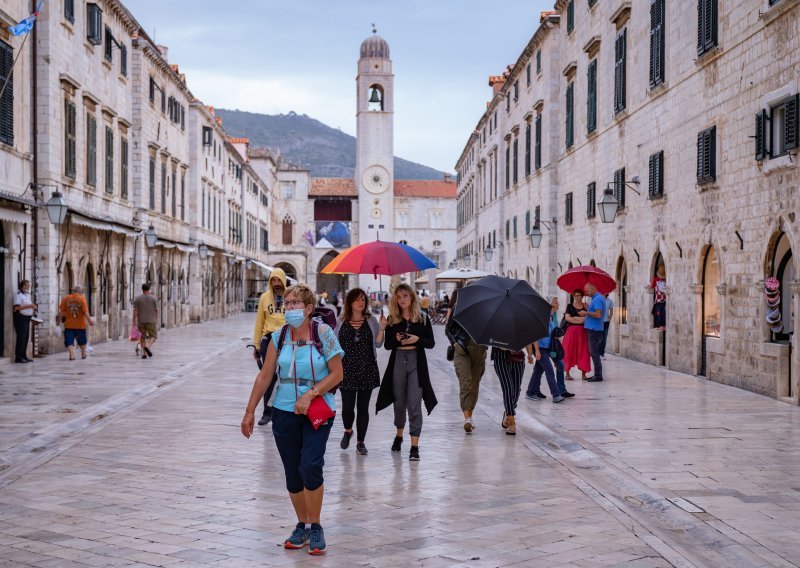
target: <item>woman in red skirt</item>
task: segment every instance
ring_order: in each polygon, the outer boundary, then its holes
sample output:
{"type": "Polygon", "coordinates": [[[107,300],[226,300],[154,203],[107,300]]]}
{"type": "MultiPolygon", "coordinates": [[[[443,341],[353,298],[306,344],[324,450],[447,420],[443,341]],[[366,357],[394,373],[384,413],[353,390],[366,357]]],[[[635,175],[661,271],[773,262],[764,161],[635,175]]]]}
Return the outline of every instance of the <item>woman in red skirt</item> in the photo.
{"type": "Polygon", "coordinates": [[[585,313],[585,307],[583,301],[583,290],[577,289],[572,292],[572,303],[567,306],[565,316],[567,324],[567,329],[561,343],[564,349],[564,364],[566,379],[571,381],[570,370],[576,365],[582,373],[582,379],[587,380],[587,374],[591,369],[591,361],[589,353],[587,334],[584,327],[585,313]]]}

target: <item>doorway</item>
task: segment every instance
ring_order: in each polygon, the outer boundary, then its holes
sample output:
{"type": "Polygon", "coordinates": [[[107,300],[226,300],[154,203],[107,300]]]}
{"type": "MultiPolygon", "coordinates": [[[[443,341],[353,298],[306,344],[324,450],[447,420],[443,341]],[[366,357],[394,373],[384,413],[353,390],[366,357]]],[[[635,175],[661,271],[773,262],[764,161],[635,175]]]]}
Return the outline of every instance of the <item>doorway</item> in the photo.
{"type": "Polygon", "coordinates": [[[703,284],[701,314],[702,329],[700,351],[700,376],[707,376],[707,338],[720,338],[721,326],[721,311],[718,287],[720,279],[720,269],[717,255],[713,246],[707,246],[703,261],[702,284],[703,284]]]}
{"type": "Polygon", "coordinates": [[[775,277],[779,282],[780,302],[776,308],[780,316],[778,321],[773,323],[770,328],[771,342],[783,344],[788,346],[788,364],[785,365],[786,373],[783,378],[784,386],[778,391],[785,393],[789,397],[796,397],[798,393],[793,390],[792,379],[792,337],[794,330],[794,294],[789,283],[796,281],[797,277],[791,244],[786,233],[782,232],[778,235],[773,251],[769,275],[775,277]]]}
{"type": "Polygon", "coordinates": [[[662,255],[659,251],[654,259],[651,285],[653,297],[653,306],[651,312],[652,316],[653,328],[662,332],[659,334],[658,357],[658,365],[666,367],[667,325],[668,301],[667,292],[667,276],[665,263],[662,255]]]}
{"type": "Polygon", "coordinates": [[[333,296],[333,292],[337,291],[340,296],[345,291],[345,276],[338,274],[323,274],[321,270],[334,259],[339,253],[334,251],[330,251],[322,257],[317,268],[317,293],[327,292],[329,298],[333,296]]]}

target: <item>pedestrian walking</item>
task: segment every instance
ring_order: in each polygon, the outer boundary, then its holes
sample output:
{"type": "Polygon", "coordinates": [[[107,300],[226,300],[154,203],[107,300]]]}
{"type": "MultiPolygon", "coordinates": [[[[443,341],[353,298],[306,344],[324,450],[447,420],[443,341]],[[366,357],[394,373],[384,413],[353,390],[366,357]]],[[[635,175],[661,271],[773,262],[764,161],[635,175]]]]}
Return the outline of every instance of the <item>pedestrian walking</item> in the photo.
{"type": "Polygon", "coordinates": [[[613,318],[615,303],[609,294],[604,294],[606,309],[604,323],[604,330],[603,337],[600,348],[601,357],[605,359],[605,354],[610,324],[613,318]]]}
{"type": "Polygon", "coordinates": [[[551,312],[548,337],[537,342],[542,357],[535,357],[533,372],[526,391],[526,399],[537,401],[547,398],[541,391],[541,380],[543,373],[546,378],[554,403],[562,402],[566,398],[574,397],[574,394],[567,391],[564,381],[563,352],[556,334],[562,332],[558,322],[557,314],[559,307],[558,299],[554,295],[551,299],[551,312]]]}
{"type": "Polygon", "coordinates": [[[369,422],[369,405],[372,392],[380,383],[380,377],[377,361],[377,347],[382,347],[384,340],[384,332],[388,323],[382,313],[378,320],[368,312],[366,294],[360,287],[349,291],[345,299],[342,316],[337,319],[336,335],[343,350],[343,380],[339,387],[342,400],[342,418],[345,432],[339,446],[343,449],[347,449],[353,434],[353,425],[356,421],[357,437],[356,450],[359,455],[367,455],[368,451],[365,445],[365,438],[369,422]]]}
{"type": "Polygon", "coordinates": [[[70,361],[75,360],[74,344],[76,340],[81,351],[81,359],[87,359],[87,324],[94,327],[94,321],[90,314],[87,302],[82,293],[84,287],[77,285],[73,287],[72,292],[64,297],[59,306],[59,320],[64,328],[63,332],[64,342],[68,350],[70,361]]]}
{"type": "MultiPolygon", "coordinates": [[[[270,275],[268,289],[260,297],[257,310],[253,337],[254,355],[257,362],[265,361],[269,344],[274,332],[282,328],[286,323],[284,315],[284,296],[286,288],[287,278],[285,272],[279,268],[274,268],[270,275]]],[[[263,402],[264,406],[262,415],[257,424],[264,426],[270,422],[272,414],[272,409],[269,404],[276,381],[271,381],[266,389],[263,402]]]]}
{"type": "Polygon", "coordinates": [[[582,374],[582,379],[587,380],[587,374],[591,369],[591,360],[589,354],[586,331],[584,327],[585,317],[585,306],[583,300],[583,290],[577,289],[572,292],[572,301],[567,307],[565,313],[566,330],[563,341],[565,374],[567,380],[571,380],[570,372],[572,368],[577,365],[582,374]]]}
{"type": "Polygon", "coordinates": [[[649,287],[653,292],[653,300],[654,302],[652,310],[653,320],[653,327],[661,330],[665,330],[666,320],[666,304],[667,298],[665,264],[659,264],[651,283],[649,287]]]}
{"type": "MultiPolygon", "coordinates": [[[[464,418],[463,428],[467,434],[471,434],[474,428],[473,412],[478,400],[480,382],[485,371],[487,348],[476,343],[457,321],[452,318],[452,311],[450,309],[444,332],[448,338],[453,349],[453,365],[459,384],[460,405],[464,418]]],[[[457,289],[453,294],[453,304],[457,303],[457,289]]]]}
{"type": "Polygon", "coordinates": [[[133,304],[134,309],[133,314],[133,323],[138,329],[141,335],[140,344],[142,351],[142,359],[146,359],[153,356],[151,348],[157,339],[158,333],[158,303],[156,299],[150,292],[150,283],[143,283],[141,287],[142,294],[136,297],[133,304]]]}
{"type": "Polygon", "coordinates": [[[592,362],[594,366],[594,374],[587,382],[599,382],[603,381],[603,374],[600,348],[604,334],[604,328],[603,323],[605,318],[606,306],[605,298],[597,290],[596,286],[591,283],[586,283],[585,288],[586,293],[591,299],[588,308],[585,312],[585,317],[584,326],[587,331],[588,347],[592,362]]]}
{"type": "Polygon", "coordinates": [[[27,346],[29,341],[30,331],[30,323],[36,309],[37,305],[32,302],[30,291],[30,282],[27,280],[22,280],[19,284],[18,289],[13,296],[13,322],[16,334],[15,353],[15,363],[29,363],[34,361],[27,357],[27,346]]]}
{"type": "Polygon", "coordinates": [[[526,354],[529,364],[534,362],[533,346],[529,345],[522,351],[514,351],[493,347],[491,351],[491,358],[493,362],[495,371],[499,379],[503,397],[504,411],[501,421],[501,425],[508,435],[516,435],[516,428],[515,411],[520,396],[522,379],[524,373],[526,354]]]}
{"type": "Polygon", "coordinates": [[[386,328],[384,347],[392,352],[380,387],[376,407],[377,412],[393,404],[396,435],[391,448],[392,452],[400,452],[407,415],[410,428],[411,446],[409,456],[410,461],[420,461],[419,442],[423,420],[421,405],[423,400],[429,415],[437,403],[436,397],[430,380],[425,349],[432,349],[435,345],[432,326],[429,318],[422,314],[417,296],[408,285],[401,284],[394,290],[389,305],[388,327],[386,328]]]}
{"type": "Polygon", "coordinates": [[[430,316],[429,311],[430,304],[430,300],[426,292],[423,291],[420,304],[421,310],[426,316],[430,316]]]}
{"type": "Polygon", "coordinates": [[[308,413],[313,401],[320,397],[329,416],[335,416],[335,395],[330,392],[342,381],[342,350],[331,327],[310,317],[314,310],[315,296],[311,288],[304,284],[298,284],[287,288],[284,302],[286,324],[276,333],[272,333],[263,365],[255,380],[241,425],[242,434],[248,439],[254,431],[255,410],[271,383],[275,382],[277,373],[278,385],[272,412],[273,437],[284,467],[287,488],[298,522],[293,532],[283,543],[286,549],[301,549],[308,544],[310,555],[325,554],[326,544],[320,518],[324,492],[323,466],[325,450],[333,421],[333,417],[314,425],[308,413]]]}

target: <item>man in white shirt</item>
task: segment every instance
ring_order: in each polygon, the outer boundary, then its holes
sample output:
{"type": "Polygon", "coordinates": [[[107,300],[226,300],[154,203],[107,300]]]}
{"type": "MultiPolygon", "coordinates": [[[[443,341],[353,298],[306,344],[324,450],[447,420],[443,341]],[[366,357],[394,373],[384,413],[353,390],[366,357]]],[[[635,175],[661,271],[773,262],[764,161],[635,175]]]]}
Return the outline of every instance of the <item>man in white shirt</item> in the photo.
{"type": "Polygon", "coordinates": [[[30,321],[37,307],[32,301],[30,293],[30,282],[27,280],[22,280],[19,285],[18,290],[13,296],[13,319],[16,335],[15,358],[15,363],[29,363],[33,361],[27,357],[27,346],[29,339],[30,321]]]}

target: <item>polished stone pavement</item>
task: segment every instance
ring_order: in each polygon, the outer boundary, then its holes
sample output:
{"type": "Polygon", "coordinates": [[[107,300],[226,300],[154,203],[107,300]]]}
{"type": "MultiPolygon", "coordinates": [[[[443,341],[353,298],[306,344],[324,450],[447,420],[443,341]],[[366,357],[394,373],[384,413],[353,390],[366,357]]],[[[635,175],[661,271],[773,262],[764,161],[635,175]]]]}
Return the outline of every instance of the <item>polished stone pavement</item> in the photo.
{"type": "Polygon", "coordinates": [[[329,546],[327,556],[315,558],[279,546],[295,524],[269,426],[245,441],[238,427],[256,368],[245,347],[252,323],[252,313],[163,333],[152,360],[137,360],[129,343],[100,344],[86,361],[66,362],[66,356],[51,356],[29,365],[0,365],[0,566],[367,566],[371,567],[510,566],[800,566],[800,408],[696,378],[608,356],[604,383],[568,382],[576,397],[561,404],[520,400],[518,436],[505,436],[499,425],[502,409],[497,379],[490,367],[484,379],[473,435],[463,434],[455,380],[444,354],[445,339],[437,327],[438,346],[428,357],[440,405],[424,421],[420,463],[389,452],[393,431],[389,409],[371,420],[366,458],[338,448],[342,425],[337,422],[328,447],[323,521],[329,546]]]}

